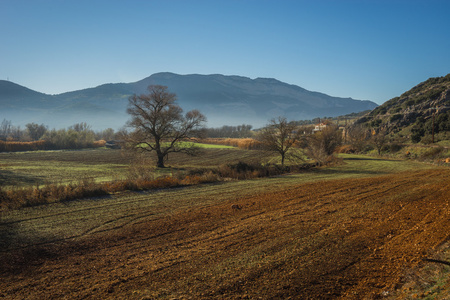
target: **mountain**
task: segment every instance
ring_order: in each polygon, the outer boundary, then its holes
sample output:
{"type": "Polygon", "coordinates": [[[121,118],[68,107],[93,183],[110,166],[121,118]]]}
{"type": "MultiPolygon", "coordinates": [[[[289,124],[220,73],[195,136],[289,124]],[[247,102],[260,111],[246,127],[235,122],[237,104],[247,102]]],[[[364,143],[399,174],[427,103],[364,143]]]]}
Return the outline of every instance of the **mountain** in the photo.
{"type": "Polygon", "coordinates": [[[271,78],[260,78],[252,79],[240,76],[208,75],[179,75],[171,73],[158,73],[137,82],[129,83],[106,84],[91,88],[54,95],[43,94],[26,88],[8,81],[0,81],[0,118],[13,121],[13,124],[22,125],[30,122],[41,123],[57,128],[66,127],[79,122],[86,122],[96,128],[119,128],[124,125],[128,118],[126,111],[129,95],[146,93],[146,88],[150,85],[156,84],[168,86],[170,91],[177,95],[179,105],[186,111],[193,109],[199,109],[208,119],[208,127],[216,127],[224,125],[251,124],[257,127],[265,125],[269,119],[283,115],[291,120],[310,119],[317,117],[332,117],[350,113],[373,109],[378,105],[373,102],[334,97],[322,93],[309,91],[297,86],[288,84],[271,78]]]}
{"type": "Polygon", "coordinates": [[[369,127],[386,129],[390,133],[401,137],[408,138],[414,142],[427,141],[433,133],[438,134],[447,134],[450,130],[450,73],[444,77],[437,77],[431,78],[417,85],[405,93],[386,102],[355,122],[356,125],[361,124],[369,127]]]}

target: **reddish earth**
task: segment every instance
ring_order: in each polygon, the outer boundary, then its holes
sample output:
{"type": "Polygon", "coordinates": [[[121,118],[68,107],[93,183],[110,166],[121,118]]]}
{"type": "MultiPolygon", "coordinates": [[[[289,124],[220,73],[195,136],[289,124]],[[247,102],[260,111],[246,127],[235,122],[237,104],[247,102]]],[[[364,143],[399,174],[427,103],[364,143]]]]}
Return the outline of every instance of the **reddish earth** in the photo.
{"type": "Polygon", "coordinates": [[[450,239],[450,169],[440,169],[395,174],[366,179],[334,180],[302,184],[285,189],[238,199],[230,195],[230,201],[176,212],[164,218],[136,223],[125,229],[120,229],[100,235],[47,245],[40,245],[12,252],[0,252],[1,266],[0,297],[19,299],[58,299],[62,298],[81,299],[212,299],[379,299],[399,288],[406,270],[423,263],[423,257],[433,257],[435,249],[450,239]]]}

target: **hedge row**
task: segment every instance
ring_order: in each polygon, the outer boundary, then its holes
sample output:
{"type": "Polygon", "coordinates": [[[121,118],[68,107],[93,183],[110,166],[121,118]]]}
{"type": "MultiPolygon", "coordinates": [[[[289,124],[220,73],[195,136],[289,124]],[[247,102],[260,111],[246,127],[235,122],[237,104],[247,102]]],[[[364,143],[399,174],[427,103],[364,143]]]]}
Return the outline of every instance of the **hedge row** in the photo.
{"type": "MultiPolygon", "coordinates": [[[[66,149],[65,147],[61,147],[60,145],[43,140],[27,142],[3,141],[0,140],[0,152],[21,152],[26,151],[49,150],[55,150],[66,149]]],[[[105,146],[106,142],[107,141],[102,140],[96,141],[87,145],[83,144],[83,145],[79,147],[75,146],[74,148],[95,148],[105,146]]]]}

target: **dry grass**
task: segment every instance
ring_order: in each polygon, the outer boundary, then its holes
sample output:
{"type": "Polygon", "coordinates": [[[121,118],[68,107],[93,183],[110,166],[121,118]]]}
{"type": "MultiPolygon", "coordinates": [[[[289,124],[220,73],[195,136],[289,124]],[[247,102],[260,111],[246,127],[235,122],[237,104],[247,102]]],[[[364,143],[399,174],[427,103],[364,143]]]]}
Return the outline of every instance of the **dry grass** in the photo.
{"type": "Polygon", "coordinates": [[[238,148],[248,150],[257,150],[262,149],[261,143],[258,141],[254,139],[250,138],[208,138],[206,139],[202,139],[201,142],[207,144],[222,145],[238,147],[238,148]]]}
{"type": "Polygon", "coordinates": [[[65,184],[49,184],[42,186],[20,188],[4,189],[0,188],[0,210],[19,209],[17,208],[26,207],[85,198],[103,196],[113,193],[128,191],[149,190],[169,188],[222,181],[230,179],[240,180],[273,176],[291,172],[307,170],[313,167],[313,165],[304,165],[284,167],[282,168],[276,165],[246,164],[248,163],[239,162],[235,164],[222,165],[214,169],[199,169],[193,170],[187,175],[181,173],[174,176],[163,176],[157,177],[149,168],[135,163],[130,169],[127,179],[116,180],[107,182],[96,182],[91,178],[85,178],[75,183],[65,184]]]}

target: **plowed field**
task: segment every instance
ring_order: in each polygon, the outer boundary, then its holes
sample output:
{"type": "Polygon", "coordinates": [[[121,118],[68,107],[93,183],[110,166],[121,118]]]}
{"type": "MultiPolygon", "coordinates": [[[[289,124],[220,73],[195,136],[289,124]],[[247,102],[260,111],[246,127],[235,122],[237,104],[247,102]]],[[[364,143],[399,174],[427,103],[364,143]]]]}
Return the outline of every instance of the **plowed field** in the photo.
{"type": "MultiPolygon", "coordinates": [[[[374,299],[392,294],[398,288],[406,271],[419,264],[423,264],[422,257],[432,257],[435,249],[450,239],[450,169],[437,169],[404,172],[370,178],[330,180],[297,184],[238,196],[226,194],[226,182],[222,191],[224,200],[210,202],[199,195],[201,204],[181,206],[175,209],[160,203],[87,230],[80,229],[78,234],[64,238],[44,236],[36,239],[15,236],[26,221],[30,229],[37,219],[45,220],[47,215],[22,217],[3,222],[2,227],[12,230],[2,237],[0,297],[22,299],[256,299],[374,299]]],[[[185,193],[201,193],[202,188],[185,189],[185,193]]],[[[112,209],[127,211],[126,201],[112,209]]],[[[93,204],[88,210],[91,217],[96,209],[93,204]]],[[[153,194],[145,194],[138,197],[150,199],[153,194]]],[[[195,196],[189,195],[190,201],[195,202],[195,196]]],[[[61,220],[66,215],[59,211],[61,220]]],[[[80,226],[74,222],[74,231],[80,226]]],[[[173,196],[183,194],[178,190],[173,196]]]]}

